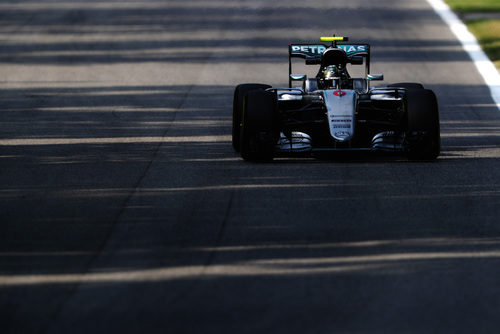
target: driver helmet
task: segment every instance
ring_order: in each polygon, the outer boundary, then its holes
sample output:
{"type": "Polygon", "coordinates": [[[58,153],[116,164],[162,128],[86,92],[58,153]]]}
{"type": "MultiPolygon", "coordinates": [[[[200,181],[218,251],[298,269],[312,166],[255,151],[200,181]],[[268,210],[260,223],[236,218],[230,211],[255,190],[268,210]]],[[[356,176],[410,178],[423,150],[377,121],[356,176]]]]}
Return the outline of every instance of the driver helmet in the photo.
{"type": "Polygon", "coordinates": [[[324,77],[327,79],[331,79],[333,78],[340,77],[340,75],[341,69],[336,65],[329,65],[325,67],[323,71],[324,77]]]}

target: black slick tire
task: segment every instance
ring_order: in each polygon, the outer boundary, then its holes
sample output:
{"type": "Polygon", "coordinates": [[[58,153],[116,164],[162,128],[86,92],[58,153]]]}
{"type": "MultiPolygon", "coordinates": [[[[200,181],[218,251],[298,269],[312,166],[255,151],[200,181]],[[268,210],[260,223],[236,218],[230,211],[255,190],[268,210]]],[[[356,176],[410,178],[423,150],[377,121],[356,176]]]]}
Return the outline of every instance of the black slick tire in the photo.
{"type": "Polygon", "coordinates": [[[264,84],[252,84],[241,84],[235,87],[234,93],[233,104],[232,134],[232,146],[236,152],[240,152],[241,123],[242,119],[243,107],[243,102],[244,98],[249,91],[256,90],[264,90],[272,87],[264,84]]]}
{"type": "Polygon", "coordinates": [[[393,87],[404,88],[408,90],[423,89],[424,89],[424,87],[421,83],[403,82],[401,83],[396,83],[388,85],[388,87],[393,87]]]}
{"type": "Polygon", "coordinates": [[[433,91],[425,89],[419,89],[415,90],[408,90],[406,94],[406,104],[408,124],[407,135],[407,155],[410,160],[434,160],[438,157],[441,148],[440,135],[439,115],[437,99],[433,91]]]}
{"type": "Polygon", "coordinates": [[[276,128],[276,97],[275,93],[261,90],[252,90],[247,93],[244,99],[241,131],[240,136],[240,153],[244,160],[258,162],[271,161],[274,156],[274,151],[275,145],[279,137],[279,132],[276,128]]]}

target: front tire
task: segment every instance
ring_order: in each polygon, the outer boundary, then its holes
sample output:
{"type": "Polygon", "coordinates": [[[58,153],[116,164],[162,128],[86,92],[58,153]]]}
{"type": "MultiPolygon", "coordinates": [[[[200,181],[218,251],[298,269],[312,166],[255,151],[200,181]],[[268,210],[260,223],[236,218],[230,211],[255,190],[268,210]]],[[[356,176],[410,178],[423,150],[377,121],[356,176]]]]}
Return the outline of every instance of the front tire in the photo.
{"type": "Polygon", "coordinates": [[[423,89],[424,89],[424,87],[421,83],[403,82],[401,83],[396,83],[388,85],[388,87],[391,87],[404,88],[408,90],[423,89]]]}
{"type": "Polygon", "coordinates": [[[276,96],[274,92],[259,90],[248,91],[244,99],[243,107],[242,124],[240,138],[240,153],[244,160],[251,161],[270,161],[273,159],[275,146],[279,138],[279,132],[276,126],[276,96]]]}
{"type": "Polygon", "coordinates": [[[425,89],[417,89],[415,90],[408,90],[406,94],[406,103],[408,123],[407,140],[407,152],[409,160],[434,160],[438,157],[441,148],[440,135],[439,115],[438,108],[437,99],[433,91],[425,89]]]}
{"type": "Polygon", "coordinates": [[[243,103],[245,95],[250,91],[255,90],[264,90],[272,87],[264,84],[241,84],[235,87],[233,102],[233,111],[232,134],[232,143],[233,147],[236,152],[240,152],[241,123],[242,119],[243,107],[243,103]]]}

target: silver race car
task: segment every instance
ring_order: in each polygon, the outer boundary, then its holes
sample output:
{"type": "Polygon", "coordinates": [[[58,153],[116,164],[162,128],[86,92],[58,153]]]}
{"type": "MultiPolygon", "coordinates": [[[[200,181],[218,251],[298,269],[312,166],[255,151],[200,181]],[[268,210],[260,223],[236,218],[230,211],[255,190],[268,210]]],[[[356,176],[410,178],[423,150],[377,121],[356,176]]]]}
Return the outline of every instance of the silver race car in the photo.
{"type": "Polygon", "coordinates": [[[232,141],[233,148],[247,161],[269,161],[278,156],[321,156],[335,152],[356,151],[391,152],[405,155],[411,160],[435,160],[440,152],[440,131],[438,106],[435,94],[418,83],[397,83],[382,87],[370,87],[370,81],[383,80],[383,74],[370,74],[370,44],[349,43],[347,37],[322,37],[321,41],[332,44],[289,44],[289,88],[276,88],[263,84],[239,84],[234,91],[232,141]],[[294,57],[304,58],[306,65],[320,65],[316,76],[310,79],[305,75],[292,73],[292,61],[294,57]],[[364,77],[352,78],[348,71],[348,66],[365,64],[364,77]]]}

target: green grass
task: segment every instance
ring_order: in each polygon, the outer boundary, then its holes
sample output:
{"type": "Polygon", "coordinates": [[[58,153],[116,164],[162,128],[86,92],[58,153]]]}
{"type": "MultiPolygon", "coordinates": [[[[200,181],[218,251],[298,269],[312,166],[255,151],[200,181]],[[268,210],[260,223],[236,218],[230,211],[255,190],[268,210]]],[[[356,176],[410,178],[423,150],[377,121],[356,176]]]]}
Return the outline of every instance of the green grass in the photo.
{"type": "Polygon", "coordinates": [[[500,0],[445,0],[448,4],[454,11],[463,13],[476,12],[500,12],[500,0]]]}
{"type": "Polygon", "coordinates": [[[496,67],[500,70],[500,20],[492,19],[485,19],[481,20],[472,20],[466,22],[468,28],[476,37],[482,48],[491,60],[495,63],[496,67]]]}
{"type": "MultiPolygon", "coordinates": [[[[500,72],[500,19],[482,19],[478,20],[469,20],[465,22],[468,28],[476,37],[483,50],[494,63],[497,68],[500,72]]],[[[490,13],[495,12],[500,13],[500,0],[444,0],[455,12],[462,13],[490,13]]]]}

